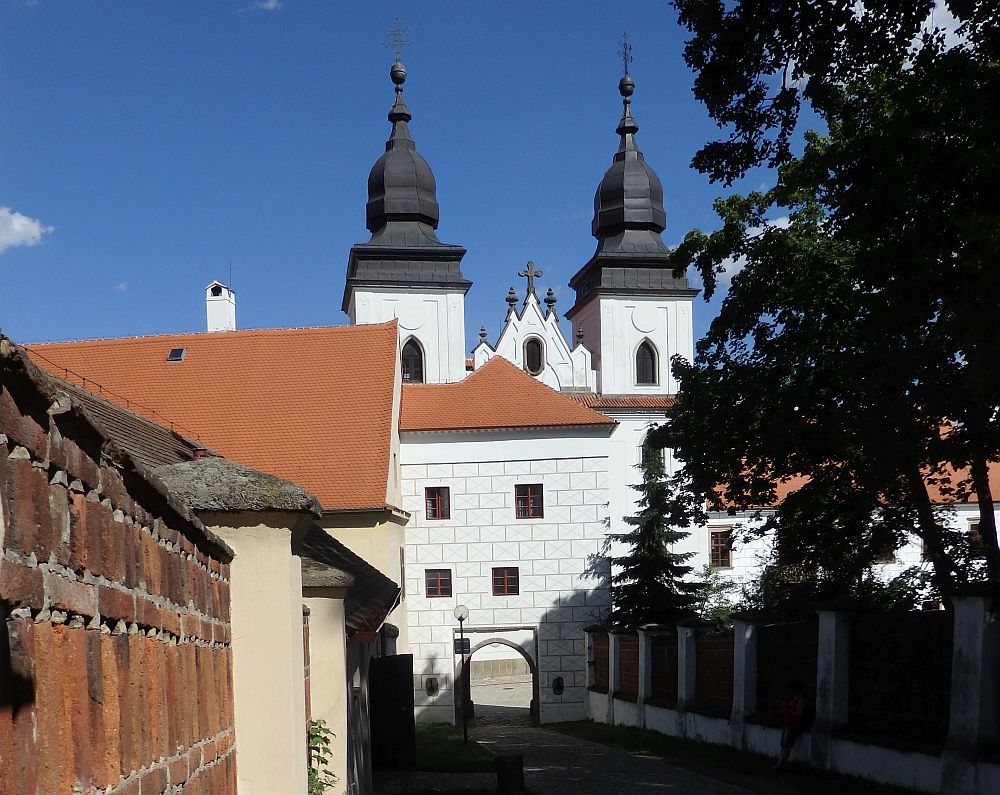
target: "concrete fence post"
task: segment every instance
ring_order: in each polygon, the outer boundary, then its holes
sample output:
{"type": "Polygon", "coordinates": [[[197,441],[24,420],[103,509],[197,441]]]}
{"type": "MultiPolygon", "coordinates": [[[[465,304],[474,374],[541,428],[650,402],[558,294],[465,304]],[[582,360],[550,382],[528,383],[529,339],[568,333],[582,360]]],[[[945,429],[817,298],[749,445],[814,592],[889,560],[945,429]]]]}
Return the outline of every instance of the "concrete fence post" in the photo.
{"type": "Polygon", "coordinates": [[[847,610],[818,610],[819,615],[815,718],[811,733],[811,762],[814,767],[828,770],[831,765],[831,746],[833,729],[847,724],[848,712],[851,616],[847,610]]]}
{"type": "Polygon", "coordinates": [[[651,638],[645,629],[641,628],[638,631],[638,691],[636,704],[637,714],[637,725],[643,729],[646,725],[645,706],[652,694],[652,661],[651,657],[652,645],[651,638]]]}
{"type": "Polygon", "coordinates": [[[750,621],[737,619],[734,623],[734,665],[732,710],[730,720],[730,743],[734,748],[743,749],[745,745],[745,718],[756,711],[757,679],[757,649],[759,633],[758,627],[750,621]]]}
{"type": "Polygon", "coordinates": [[[694,702],[696,693],[696,641],[697,631],[695,627],[678,624],[677,629],[677,701],[676,710],[678,718],[677,723],[676,736],[683,737],[687,736],[687,722],[686,713],[689,706],[694,702]]]}
{"type": "Polygon", "coordinates": [[[609,677],[607,699],[607,721],[608,725],[614,725],[614,695],[620,685],[619,660],[619,636],[613,631],[608,631],[608,659],[609,677]]]}
{"type": "Polygon", "coordinates": [[[1000,736],[998,708],[1000,693],[997,671],[1000,667],[1000,626],[997,622],[997,601],[989,595],[964,595],[953,597],[954,611],[950,714],[948,738],[942,757],[942,773],[941,792],[969,795],[983,791],[978,781],[977,759],[980,746],[994,742],[1000,736]]]}

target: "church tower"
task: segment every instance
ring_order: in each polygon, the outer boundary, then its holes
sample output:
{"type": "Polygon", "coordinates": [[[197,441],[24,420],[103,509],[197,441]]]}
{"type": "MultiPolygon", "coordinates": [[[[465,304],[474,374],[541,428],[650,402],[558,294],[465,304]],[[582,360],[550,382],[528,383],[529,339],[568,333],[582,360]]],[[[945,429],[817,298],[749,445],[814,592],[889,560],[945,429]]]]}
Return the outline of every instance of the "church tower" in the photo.
{"type": "Polygon", "coordinates": [[[660,394],[678,391],[669,361],[676,353],[693,358],[692,302],[698,291],[689,287],[685,277],[675,278],[668,263],[668,251],[660,236],[666,225],[661,182],[635,143],[638,126],[629,108],[636,85],[628,72],[629,55],[625,53],[626,71],[619,84],[625,110],[616,130],[621,143],[597,190],[592,232],[597,241],[596,253],[569,282],[576,294],[574,306],[565,313],[593,353],[593,363],[599,374],[599,390],[605,394],[660,394]]]}
{"type": "Polygon", "coordinates": [[[459,265],[466,252],[463,247],[441,243],[435,233],[439,220],[435,180],[429,166],[416,149],[408,128],[412,116],[403,99],[404,67],[397,58],[389,73],[397,96],[387,118],[393,126],[383,154],[374,164],[369,174],[366,219],[371,238],[367,243],[353,245],[350,254],[342,307],[353,324],[382,323],[398,318],[403,382],[446,383],[460,381],[465,375],[464,298],[472,283],[464,278],[459,265]]]}

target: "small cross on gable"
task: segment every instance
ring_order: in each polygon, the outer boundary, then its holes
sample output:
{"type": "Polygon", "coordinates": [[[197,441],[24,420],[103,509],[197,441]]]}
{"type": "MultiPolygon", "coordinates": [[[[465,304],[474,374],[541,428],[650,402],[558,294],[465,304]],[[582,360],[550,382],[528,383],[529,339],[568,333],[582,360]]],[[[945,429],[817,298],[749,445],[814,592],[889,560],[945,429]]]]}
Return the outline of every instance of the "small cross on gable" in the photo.
{"type": "Polygon", "coordinates": [[[518,272],[518,275],[522,277],[526,277],[528,281],[528,295],[535,293],[534,278],[543,275],[542,270],[536,270],[532,261],[528,261],[526,268],[518,272]]]}

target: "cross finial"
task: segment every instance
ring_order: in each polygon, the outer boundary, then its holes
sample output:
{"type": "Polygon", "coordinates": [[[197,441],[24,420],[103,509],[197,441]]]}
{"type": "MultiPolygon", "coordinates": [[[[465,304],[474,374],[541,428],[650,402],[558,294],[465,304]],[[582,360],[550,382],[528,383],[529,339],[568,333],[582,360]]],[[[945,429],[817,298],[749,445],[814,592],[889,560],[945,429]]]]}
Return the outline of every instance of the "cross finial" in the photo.
{"type": "Polygon", "coordinates": [[[518,275],[522,277],[526,277],[528,281],[528,294],[531,294],[535,292],[534,283],[534,278],[543,275],[542,270],[535,270],[533,261],[528,261],[526,268],[518,272],[518,275]]]}
{"type": "Polygon", "coordinates": [[[619,44],[619,48],[618,52],[623,64],[623,74],[627,76],[630,74],[629,67],[633,60],[632,53],[632,47],[628,41],[627,32],[624,32],[619,44]]]}
{"type": "Polygon", "coordinates": [[[402,52],[403,48],[410,44],[409,33],[408,29],[401,26],[398,17],[394,21],[394,25],[387,33],[384,42],[385,46],[393,48],[395,55],[395,62],[400,62],[402,52]]]}

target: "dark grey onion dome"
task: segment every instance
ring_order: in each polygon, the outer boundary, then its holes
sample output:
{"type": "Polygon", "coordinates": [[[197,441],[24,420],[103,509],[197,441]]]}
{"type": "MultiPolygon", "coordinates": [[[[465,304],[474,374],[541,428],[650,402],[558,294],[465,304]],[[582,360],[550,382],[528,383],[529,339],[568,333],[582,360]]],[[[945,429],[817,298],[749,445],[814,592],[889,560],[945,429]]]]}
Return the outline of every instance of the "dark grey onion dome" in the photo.
{"type": "Polygon", "coordinates": [[[436,229],[439,222],[439,208],[436,198],[436,183],[430,167],[417,150],[407,126],[413,117],[403,100],[402,87],[406,77],[405,67],[397,61],[390,70],[390,77],[395,85],[396,99],[388,115],[393,128],[385,147],[386,151],[376,162],[370,172],[368,182],[368,201],[366,207],[366,227],[374,233],[381,229],[390,221],[417,221],[436,229]]]}
{"type": "Polygon", "coordinates": [[[616,130],[620,137],[620,145],[596,192],[592,233],[597,239],[596,251],[589,261],[569,280],[576,294],[575,304],[564,314],[571,322],[579,311],[598,295],[691,297],[698,292],[689,287],[685,276],[674,277],[668,250],[661,237],[666,225],[662,185],[636,144],[635,136],[639,128],[629,109],[636,84],[627,73],[618,85],[624,106],[623,115],[616,130]]]}
{"type": "Polygon", "coordinates": [[[635,84],[630,75],[624,75],[619,84],[619,90],[623,98],[624,112],[616,130],[621,138],[620,145],[595,194],[595,211],[592,226],[592,234],[598,238],[617,235],[626,229],[648,229],[660,234],[666,226],[662,185],[652,168],[645,163],[643,154],[636,145],[635,136],[639,128],[631,113],[630,106],[635,84]]]}
{"type": "Polygon", "coordinates": [[[436,199],[436,182],[428,165],[417,151],[407,126],[412,116],[403,100],[402,85],[407,77],[405,67],[397,61],[390,69],[390,76],[395,86],[396,99],[388,115],[392,130],[383,155],[376,161],[369,174],[366,225],[371,234],[369,242],[355,244],[350,250],[342,307],[349,314],[353,293],[359,289],[439,290],[467,292],[472,283],[462,275],[461,262],[466,252],[462,246],[442,243],[435,232],[439,222],[439,206],[436,199]]]}

